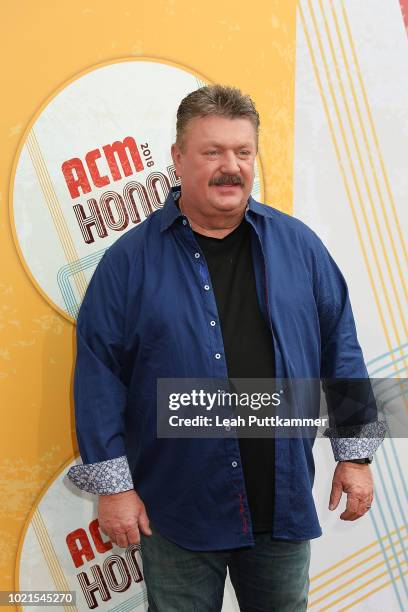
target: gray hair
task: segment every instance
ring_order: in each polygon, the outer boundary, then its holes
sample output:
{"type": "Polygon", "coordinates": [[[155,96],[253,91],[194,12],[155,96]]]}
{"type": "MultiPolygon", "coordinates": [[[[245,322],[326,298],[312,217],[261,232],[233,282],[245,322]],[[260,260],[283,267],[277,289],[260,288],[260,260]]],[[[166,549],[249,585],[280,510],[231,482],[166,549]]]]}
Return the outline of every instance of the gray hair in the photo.
{"type": "Polygon", "coordinates": [[[177,110],[176,142],[181,149],[183,145],[183,138],[188,124],[194,117],[205,117],[211,115],[215,115],[230,118],[248,118],[254,127],[257,143],[258,137],[260,120],[259,115],[252,100],[249,95],[245,95],[237,88],[216,84],[202,87],[188,94],[181,102],[177,110]]]}

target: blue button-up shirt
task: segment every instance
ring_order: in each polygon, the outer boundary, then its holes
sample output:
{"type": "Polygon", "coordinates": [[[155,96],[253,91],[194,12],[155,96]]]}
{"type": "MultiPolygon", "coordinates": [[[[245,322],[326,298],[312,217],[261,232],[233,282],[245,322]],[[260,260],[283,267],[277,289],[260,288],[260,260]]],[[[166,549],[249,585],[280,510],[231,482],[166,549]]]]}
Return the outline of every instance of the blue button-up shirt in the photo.
{"type": "MultiPolygon", "coordinates": [[[[77,355],[74,390],[77,437],[83,464],[71,468],[68,475],[77,486],[92,493],[107,494],[134,488],[144,502],[149,517],[160,533],[179,545],[192,550],[211,550],[237,548],[254,544],[238,441],[235,437],[211,439],[178,439],[156,438],[156,391],[158,378],[227,378],[227,372],[221,328],[208,268],[190,226],[175,204],[181,188],[172,188],[162,209],[154,212],[142,223],[122,236],[106,251],[91,280],[80,310],[77,323],[77,355]]],[[[277,378],[365,378],[367,373],[358,341],[346,284],[337,266],[316,234],[299,220],[250,198],[244,215],[251,228],[251,243],[258,299],[262,313],[271,329],[275,355],[277,378]]],[[[280,439],[276,439],[275,504],[272,537],[301,540],[317,537],[321,532],[312,495],[314,475],[313,439],[280,439]]],[[[336,460],[363,457],[373,453],[381,439],[331,439],[336,460]]]]}

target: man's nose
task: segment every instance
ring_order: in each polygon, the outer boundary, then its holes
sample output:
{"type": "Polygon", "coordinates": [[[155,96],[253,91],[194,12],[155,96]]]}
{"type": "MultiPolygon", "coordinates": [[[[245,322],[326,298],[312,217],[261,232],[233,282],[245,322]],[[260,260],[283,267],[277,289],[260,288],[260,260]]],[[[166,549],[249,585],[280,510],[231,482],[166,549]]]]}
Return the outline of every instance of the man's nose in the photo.
{"type": "Polygon", "coordinates": [[[220,169],[222,173],[229,174],[234,174],[239,173],[240,169],[235,153],[231,151],[226,151],[221,159],[222,163],[220,169]]]}

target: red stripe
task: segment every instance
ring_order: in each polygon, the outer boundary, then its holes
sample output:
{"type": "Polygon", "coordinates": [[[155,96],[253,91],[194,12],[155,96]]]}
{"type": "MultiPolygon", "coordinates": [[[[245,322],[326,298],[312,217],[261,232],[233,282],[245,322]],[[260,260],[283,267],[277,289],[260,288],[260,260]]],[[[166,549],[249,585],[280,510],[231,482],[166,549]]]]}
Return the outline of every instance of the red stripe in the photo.
{"type": "Polygon", "coordinates": [[[243,502],[243,494],[239,492],[240,508],[240,512],[241,516],[243,533],[247,533],[248,529],[248,524],[245,512],[245,508],[243,502]]]}
{"type": "Polygon", "coordinates": [[[408,0],[400,0],[400,5],[404,22],[405,28],[408,35],[408,0]]]}

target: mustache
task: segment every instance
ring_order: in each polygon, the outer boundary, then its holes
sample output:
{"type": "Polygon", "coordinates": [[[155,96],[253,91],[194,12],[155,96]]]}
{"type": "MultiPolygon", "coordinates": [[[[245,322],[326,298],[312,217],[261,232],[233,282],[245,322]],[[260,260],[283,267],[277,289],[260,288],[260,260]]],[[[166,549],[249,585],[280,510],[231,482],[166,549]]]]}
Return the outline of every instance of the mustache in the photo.
{"type": "Polygon", "coordinates": [[[238,185],[243,186],[244,184],[243,179],[238,175],[227,175],[225,174],[214,178],[210,180],[209,185],[209,186],[216,185],[238,185]]]}

